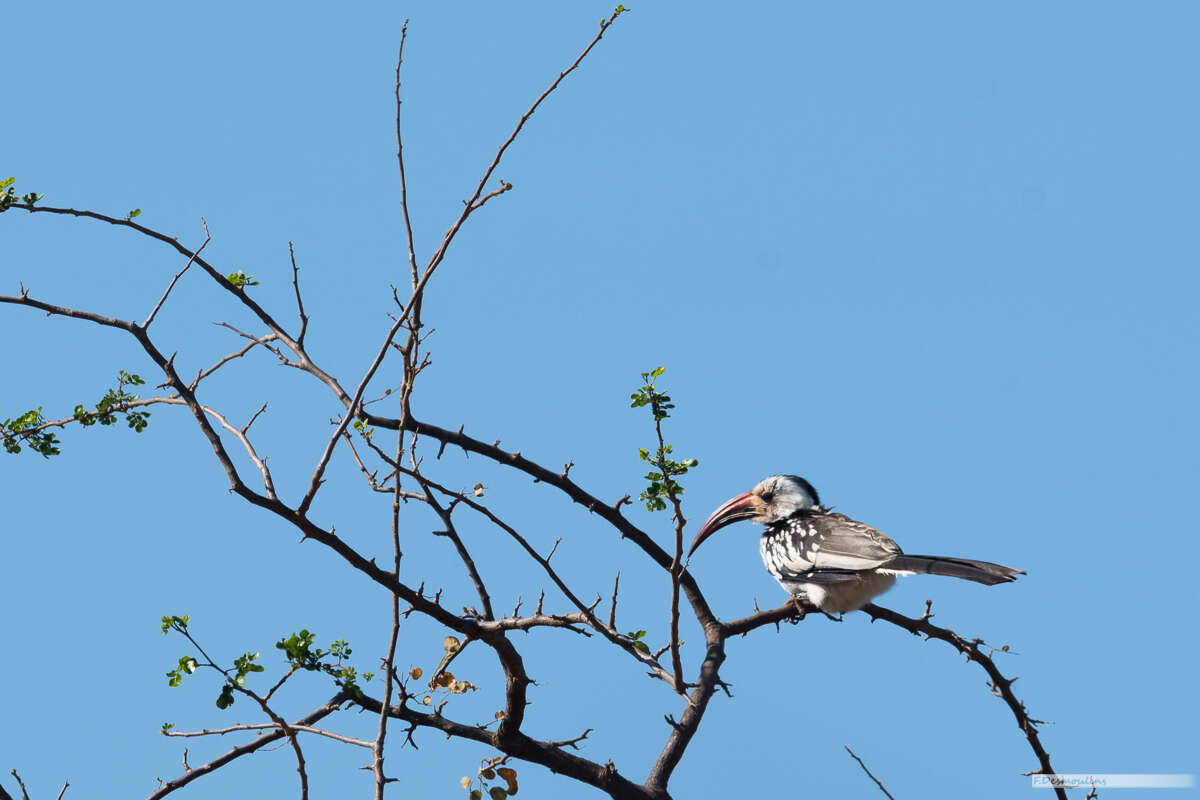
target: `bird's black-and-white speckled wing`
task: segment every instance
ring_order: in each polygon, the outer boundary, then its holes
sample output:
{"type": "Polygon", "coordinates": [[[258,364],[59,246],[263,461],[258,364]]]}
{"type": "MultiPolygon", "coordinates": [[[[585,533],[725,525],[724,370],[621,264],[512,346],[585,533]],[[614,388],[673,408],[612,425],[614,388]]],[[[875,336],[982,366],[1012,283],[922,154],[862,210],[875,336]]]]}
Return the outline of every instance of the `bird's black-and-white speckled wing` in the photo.
{"type": "Polygon", "coordinates": [[[761,542],[763,558],[768,568],[778,579],[787,580],[801,579],[810,582],[837,582],[853,577],[855,573],[875,569],[889,562],[902,552],[896,543],[878,530],[840,514],[814,510],[801,512],[771,526],[764,532],[761,542]]]}

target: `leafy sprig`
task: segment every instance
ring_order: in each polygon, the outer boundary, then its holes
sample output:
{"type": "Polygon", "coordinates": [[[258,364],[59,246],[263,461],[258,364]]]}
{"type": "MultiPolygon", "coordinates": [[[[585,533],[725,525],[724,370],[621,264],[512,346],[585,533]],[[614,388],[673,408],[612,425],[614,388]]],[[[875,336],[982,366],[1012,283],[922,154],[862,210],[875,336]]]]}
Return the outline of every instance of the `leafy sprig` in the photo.
{"type": "Polygon", "coordinates": [[[238,271],[231,273],[226,276],[227,281],[236,288],[244,290],[247,286],[257,286],[260,282],[256,280],[254,275],[249,275],[239,269],[238,271]]]}
{"type": "MultiPolygon", "coordinates": [[[[149,411],[128,408],[129,405],[139,400],[139,396],[126,390],[127,386],[137,386],[146,383],[139,375],[119,370],[117,388],[110,388],[95,406],[94,410],[87,410],[83,404],[76,404],[72,418],[86,428],[97,423],[107,426],[118,422],[117,413],[123,413],[128,427],[140,433],[148,426],[149,411]]],[[[61,454],[60,441],[54,433],[43,428],[48,425],[41,406],[0,422],[0,440],[6,452],[14,454],[21,452],[23,444],[46,458],[61,454]]],[[[63,425],[62,421],[51,425],[63,425]]]]}
{"type": "MultiPolygon", "coordinates": [[[[191,655],[181,656],[174,668],[166,673],[169,687],[178,687],[186,677],[205,667],[217,670],[225,679],[216,701],[217,708],[225,709],[233,705],[238,692],[246,693],[263,703],[265,701],[245,689],[250,674],[265,672],[265,667],[259,663],[260,653],[247,651],[234,659],[231,668],[224,668],[213,662],[188,631],[189,616],[170,615],[161,617],[161,630],[164,635],[174,632],[184,635],[206,661],[201,661],[191,655]]],[[[284,652],[292,671],[300,670],[317,671],[330,675],[338,685],[361,694],[357,680],[371,681],[373,673],[360,673],[352,666],[342,663],[353,651],[345,640],[339,639],[332,643],[329,649],[314,648],[315,634],[304,629],[278,641],[275,647],[284,652]]],[[[290,671],[279,683],[291,675],[290,671]]]]}
{"type": "Polygon", "coordinates": [[[305,628],[280,640],[274,646],[283,651],[290,665],[298,669],[323,672],[333,677],[337,685],[359,692],[358,679],[368,682],[374,677],[372,672],[359,673],[353,666],[343,664],[343,660],[351,655],[352,650],[348,642],[339,638],[333,642],[328,649],[314,648],[315,634],[305,628]]]}
{"type": "Polygon", "coordinates": [[[660,366],[651,371],[640,373],[644,384],[631,394],[631,408],[649,406],[656,426],[659,444],[653,453],[645,448],[638,449],[640,459],[649,463],[655,469],[645,475],[648,485],[639,496],[650,512],[667,510],[668,500],[675,501],[684,493],[684,488],[674,479],[686,474],[700,462],[696,459],[675,460],[669,457],[673,454],[673,446],[663,441],[661,422],[670,417],[670,410],[675,408],[670,396],[657,387],[656,381],[666,370],[660,366]]]}
{"type": "Polygon", "coordinates": [[[32,206],[46,196],[32,191],[18,197],[14,188],[15,178],[10,177],[0,180],[0,213],[19,203],[32,206]]]}
{"type": "Polygon", "coordinates": [[[46,422],[42,412],[42,406],[25,412],[14,418],[3,420],[0,424],[0,438],[7,453],[17,454],[22,450],[21,443],[25,443],[29,448],[47,458],[60,454],[59,441],[53,432],[35,430],[46,422]]]}
{"type": "Polygon", "coordinates": [[[126,391],[126,386],[142,386],[145,382],[139,375],[120,370],[118,376],[118,384],[116,388],[110,388],[96,405],[94,411],[89,411],[81,403],[75,406],[74,417],[82,426],[87,427],[97,423],[106,426],[116,423],[118,412],[124,413],[128,427],[140,433],[148,426],[148,418],[152,412],[137,410],[132,410],[123,407],[138,400],[139,396],[126,391]]]}

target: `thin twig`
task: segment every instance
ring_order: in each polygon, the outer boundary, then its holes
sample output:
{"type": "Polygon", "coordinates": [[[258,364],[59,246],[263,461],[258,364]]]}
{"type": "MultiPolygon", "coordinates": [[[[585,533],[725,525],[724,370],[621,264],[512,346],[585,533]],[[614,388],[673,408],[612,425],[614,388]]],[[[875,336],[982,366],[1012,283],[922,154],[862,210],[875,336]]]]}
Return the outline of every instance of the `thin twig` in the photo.
{"type": "Polygon", "coordinates": [[[187,272],[201,252],[202,252],[210,241],[211,237],[205,220],[201,218],[202,224],[205,231],[205,240],[189,258],[185,265],[173,278],[155,306],[142,324],[141,328],[148,328],[153,321],[156,315],[165,302],[168,296],[181,276],[187,272]]]}
{"type": "Polygon", "coordinates": [[[22,779],[21,779],[15,768],[10,771],[11,773],[16,780],[20,788],[22,796],[22,800],[30,800],[28,793],[22,779]]]}
{"type": "Polygon", "coordinates": [[[304,310],[300,289],[298,283],[298,267],[296,261],[293,243],[290,240],[288,244],[290,258],[293,274],[293,283],[298,313],[300,319],[301,325],[299,332],[296,338],[297,343],[303,348],[303,345],[309,319],[304,310]]]}
{"type": "MultiPolygon", "coordinates": [[[[242,756],[252,753],[273,742],[277,741],[285,736],[284,730],[272,724],[272,729],[241,745],[236,746],[222,755],[202,765],[195,767],[176,778],[165,783],[149,796],[146,800],[159,800],[197,779],[218,769],[242,756]]],[[[347,701],[352,693],[350,690],[343,690],[321,706],[295,722],[290,726],[294,731],[300,727],[309,726],[339,709],[343,703],[347,701]]]]}
{"type": "Polygon", "coordinates": [[[401,86],[400,76],[403,59],[403,53],[409,19],[405,19],[401,32],[401,40],[398,49],[395,77],[396,134],[397,154],[401,194],[401,208],[405,229],[408,253],[408,261],[411,274],[412,290],[416,291],[419,279],[415,250],[414,238],[407,199],[407,188],[403,149],[401,118],[402,101],[400,92],[401,86]]]}
{"type": "Polygon", "coordinates": [[[251,341],[241,349],[223,357],[207,369],[201,370],[188,386],[194,390],[199,383],[230,361],[243,356],[256,346],[265,345],[269,342],[278,340],[278,336],[272,333],[259,338],[250,337],[251,341]]]}
{"type": "Polygon", "coordinates": [[[871,772],[864,763],[849,747],[844,745],[844,749],[855,759],[863,770],[876,784],[883,793],[891,800],[896,800],[878,779],[871,772]]]}
{"type": "MultiPolygon", "coordinates": [[[[240,724],[218,729],[204,729],[196,731],[179,731],[169,730],[163,732],[165,736],[186,738],[219,735],[248,731],[265,730],[283,730],[275,722],[267,723],[240,724]]],[[[370,749],[373,743],[301,723],[291,723],[288,727],[293,731],[309,733],[322,736],[346,743],[370,749]]]]}
{"type": "MultiPolygon", "coordinates": [[[[402,469],[401,471],[417,480],[425,493],[426,503],[440,517],[445,529],[435,533],[450,539],[466,569],[482,605],[483,619],[490,620],[495,617],[489,593],[476,564],[461,538],[453,521],[451,510],[438,503],[429,487],[433,487],[446,494],[446,490],[429,482],[425,477],[415,470],[402,469]]],[[[448,494],[453,497],[458,497],[452,493],[448,494]]]]}

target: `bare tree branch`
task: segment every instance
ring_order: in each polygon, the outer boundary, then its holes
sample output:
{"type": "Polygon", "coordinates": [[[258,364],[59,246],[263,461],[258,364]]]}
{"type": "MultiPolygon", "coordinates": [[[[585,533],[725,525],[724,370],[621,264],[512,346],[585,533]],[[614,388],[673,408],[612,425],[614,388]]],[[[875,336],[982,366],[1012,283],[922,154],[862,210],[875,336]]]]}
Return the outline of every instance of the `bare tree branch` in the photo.
{"type": "MultiPolygon", "coordinates": [[[[282,730],[275,722],[269,723],[239,724],[219,729],[204,729],[197,731],[178,731],[170,730],[162,732],[169,737],[182,737],[187,738],[229,734],[246,731],[267,730],[282,730]]],[[[289,729],[298,732],[311,733],[368,749],[372,748],[372,743],[367,741],[347,736],[330,731],[303,724],[291,723],[289,729]]]]}
{"type": "MultiPolygon", "coordinates": [[[[444,258],[457,233],[473,212],[482,206],[486,199],[480,200],[487,184],[506,151],[537,108],[558,86],[566,76],[575,70],[586,56],[600,40],[607,29],[621,12],[617,10],[601,26],[600,31],[569,67],[542,93],[520,120],[508,138],[499,148],[492,162],[486,170],[471,198],[464,205],[462,212],[445,234],[441,243],[429,260],[421,276],[414,284],[411,298],[394,321],[377,353],[352,396],[334,434],[330,437],[313,473],[309,486],[298,508],[300,515],[306,514],[322,482],[322,477],[338,440],[352,418],[360,414],[362,398],[367,386],[381,365],[396,335],[415,309],[419,308],[425,288],[444,258]]],[[[491,193],[488,197],[507,191],[512,185],[504,184],[501,189],[491,193]]]]}
{"type": "Polygon", "coordinates": [[[251,337],[251,341],[241,349],[223,357],[207,369],[201,370],[188,386],[194,390],[199,383],[230,361],[243,356],[256,346],[263,345],[278,339],[277,335],[272,333],[259,338],[251,337]]]}
{"type": "Polygon", "coordinates": [[[297,344],[302,348],[306,334],[309,318],[305,312],[302,300],[301,293],[298,283],[298,268],[295,257],[294,245],[290,240],[288,246],[293,275],[293,282],[298,314],[301,325],[298,333],[296,339],[297,344]]]}
{"type": "MultiPolygon", "coordinates": [[[[244,744],[236,746],[222,755],[202,765],[195,767],[176,778],[165,783],[149,796],[146,800],[160,800],[178,789],[207,774],[241,757],[252,753],[284,737],[284,729],[272,725],[270,732],[262,734],[244,744]]],[[[297,720],[291,727],[294,731],[297,726],[310,726],[337,710],[349,699],[352,693],[348,690],[343,690],[313,711],[297,720]]]]}
{"type": "Polygon", "coordinates": [[[401,120],[401,82],[400,78],[404,47],[409,19],[405,19],[401,31],[401,40],[398,48],[395,75],[395,91],[397,159],[401,191],[401,209],[405,229],[412,288],[415,293],[419,280],[418,268],[415,251],[415,245],[408,204],[406,174],[403,153],[403,144],[401,120]]]}
{"type": "Polygon", "coordinates": [[[174,277],[171,281],[161,297],[142,324],[142,328],[148,328],[153,321],[156,315],[165,302],[171,291],[181,276],[191,267],[195,260],[211,240],[206,221],[202,217],[201,221],[205,231],[205,238],[203,242],[189,258],[185,265],[174,277]]]}
{"type": "MultiPolygon", "coordinates": [[[[493,620],[494,616],[490,595],[474,561],[462,540],[452,519],[452,510],[439,504],[430,488],[432,484],[416,471],[400,470],[405,474],[409,474],[420,483],[425,494],[426,503],[438,516],[444,526],[444,530],[435,532],[435,535],[442,536],[450,539],[466,569],[480,600],[484,620],[493,620]]],[[[456,495],[446,492],[452,496],[456,495]]]]}
{"type": "Polygon", "coordinates": [[[22,796],[22,800],[30,800],[24,783],[14,767],[10,772],[18,783],[22,796]]]}
{"type": "MultiPolygon", "coordinates": [[[[917,635],[938,639],[951,645],[969,660],[978,663],[988,674],[993,692],[1007,704],[1039,762],[1039,769],[1030,774],[1055,774],[1048,755],[1042,744],[1036,727],[1042,721],[1030,718],[1023,704],[1010,689],[1017,678],[1006,678],[1000,671],[991,657],[983,651],[984,642],[980,639],[967,639],[951,630],[937,626],[928,621],[928,617],[912,618],[873,604],[869,604],[861,610],[876,620],[881,619],[917,635]]],[[[1060,787],[1054,787],[1059,800],[1067,800],[1066,790],[1060,787]]]]}
{"type": "Polygon", "coordinates": [[[847,745],[843,748],[850,754],[863,770],[867,776],[871,778],[882,792],[886,796],[891,800],[895,800],[884,786],[871,772],[864,763],[847,745]]]}
{"type": "MultiPolygon", "coordinates": [[[[614,798],[646,800],[659,797],[621,775],[611,763],[602,765],[565,751],[562,747],[572,747],[580,738],[558,742],[538,741],[516,730],[506,735],[500,731],[492,732],[477,726],[460,723],[436,713],[423,713],[403,705],[390,708],[389,714],[419,727],[433,728],[453,737],[474,741],[495,747],[515,758],[542,765],[557,773],[565,775],[602,790],[614,798]]],[[[370,712],[378,712],[381,707],[379,701],[366,695],[352,701],[370,712]]]]}

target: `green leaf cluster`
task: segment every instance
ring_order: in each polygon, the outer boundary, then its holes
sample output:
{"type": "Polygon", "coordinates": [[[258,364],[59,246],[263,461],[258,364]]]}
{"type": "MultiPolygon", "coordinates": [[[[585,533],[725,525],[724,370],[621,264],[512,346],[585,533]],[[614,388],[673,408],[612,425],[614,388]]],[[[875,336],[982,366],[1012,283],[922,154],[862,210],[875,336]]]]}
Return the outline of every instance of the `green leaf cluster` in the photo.
{"type": "Polygon", "coordinates": [[[639,497],[650,511],[667,510],[667,499],[676,498],[684,494],[684,489],[674,478],[687,474],[690,468],[698,467],[698,460],[693,458],[680,461],[673,460],[668,457],[673,451],[672,445],[667,444],[658,448],[654,455],[643,448],[639,448],[639,457],[656,468],[645,476],[649,484],[639,497]]]}
{"type": "Polygon", "coordinates": [[[13,454],[20,453],[22,441],[32,450],[46,457],[60,454],[59,441],[53,432],[35,430],[46,421],[42,414],[42,408],[38,407],[10,419],[6,419],[0,422],[0,438],[6,451],[13,454]]]}
{"type": "MultiPolygon", "coordinates": [[[[93,410],[89,410],[82,404],[76,404],[72,417],[85,428],[97,423],[107,426],[117,423],[117,413],[123,413],[128,427],[140,433],[148,426],[150,411],[125,408],[129,404],[139,400],[139,396],[128,391],[125,387],[142,385],[146,382],[138,375],[119,369],[117,387],[108,389],[93,410]]],[[[13,418],[0,421],[0,441],[8,453],[20,453],[23,444],[46,457],[60,454],[59,441],[55,434],[38,428],[46,424],[41,406],[13,418]]]]}
{"type": "Polygon", "coordinates": [[[234,662],[235,673],[234,682],[239,686],[244,686],[246,682],[246,676],[251,673],[260,673],[266,670],[264,667],[255,663],[260,656],[257,652],[254,653],[246,652],[241,656],[237,657],[234,662]]]}
{"type": "Polygon", "coordinates": [[[152,413],[147,411],[123,409],[123,406],[138,400],[139,396],[126,391],[125,387],[142,385],[146,382],[138,375],[119,370],[118,385],[115,389],[110,388],[96,405],[94,411],[89,411],[81,404],[76,405],[73,416],[82,426],[87,427],[98,423],[105,426],[114,424],[117,420],[117,413],[123,411],[128,427],[140,433],[148,426],[148,418],[152,413]]]}
{"type": "Polygon", "coordinates": [[[259,285],[260,281],[254,280],[255,276],[246,274],[241,270],[231,273],[226,276],[227,281],[236,288],[243,289],[246,287],[259,285]]]}
{"type": "Polygon", "coordinates": [[[634,647],[645,654],[649,655],[651,651],[648,645],[643,640],[647,633],[647,630],[641,630],[634,632],[629,632],[627,635],[633,642],[634,647]]]}
{"type": "Polygon", "coordinates": [[[335,640],[328,649],[314,648],[315,634],[304,628],[288,637],[280,640],[275,644],[276,648],[283,651],[289,663],[294,667],[310,671],[318,671],[330,675],[339,686],[358,691],[358,678],[368,682],[374,677],[372,672],[358,673],[353,666],[342,664],[343,659],[348,657],[353,653],[349,643],[341,639],[335,640]]]}
{"type": "Polygon", "coordinates": [[[29,192],[19,197],[17,196],[13,185],[15,182],[15,177],[10,177],[0,180],[0,214],[19,202],[32,207],[46,195],[33,192],[29,192]]]}
{"type": "Polygon", "coordinates": [[[668,395],[658,391],[655,380],[665,372],[665,367],[660,366],[651,371],[640,373],[644,383],[639,389],[631,394],[631,409],[650,405],[652,410],[653,418],[657,422],[669,417],[669,410],[675,407],[668,395]]]}
{"type": "Polygon", "coordinates": [[[166,673],[169,680],[169,686],[173,688],[179,686],[185,676],[194,673],[198,667],[197,661],[193,657],[185,655],[180,657],[176,668],[166,673]]]}
{"type": "Polygon", "coordinates": [[[649,463],[655,469],[645,475],[648,485],[639,496],[650,512],[667,510],[669,501],[676,499],[684,493],[684,488],[674,479],[686,474],[700,462],[696,459],[673,460],[673,445],[661,443],[661,421],[670,417],[670,410],[675,408],[670,396],[657,387],[656,381],[666,370],[660,366],[651,371],[640,373],[644,384],[630,395],[632,408],[649,406],[659,434],[660,445],[652,452],[644,448],[639,448],[639,458],[649,463]]]}

